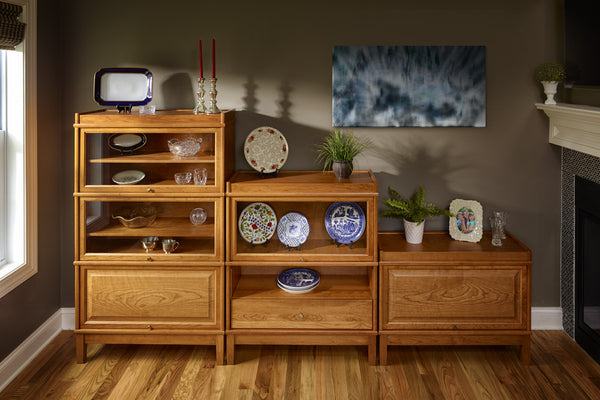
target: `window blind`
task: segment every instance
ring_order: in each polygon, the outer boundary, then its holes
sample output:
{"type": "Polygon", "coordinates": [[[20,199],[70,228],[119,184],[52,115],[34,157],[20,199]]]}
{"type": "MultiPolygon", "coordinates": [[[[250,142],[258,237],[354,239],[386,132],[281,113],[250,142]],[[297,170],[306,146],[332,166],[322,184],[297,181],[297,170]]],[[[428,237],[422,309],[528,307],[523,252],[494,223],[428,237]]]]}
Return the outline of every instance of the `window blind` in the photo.
{"type": "Polygon", "coordinates": [[[25,24],[19,21],[19,17],[22,12],[22,6],[17,5],[0,1],[0,50],[14,50],[16,46],[23,41],[25,29],[25,24]]]}

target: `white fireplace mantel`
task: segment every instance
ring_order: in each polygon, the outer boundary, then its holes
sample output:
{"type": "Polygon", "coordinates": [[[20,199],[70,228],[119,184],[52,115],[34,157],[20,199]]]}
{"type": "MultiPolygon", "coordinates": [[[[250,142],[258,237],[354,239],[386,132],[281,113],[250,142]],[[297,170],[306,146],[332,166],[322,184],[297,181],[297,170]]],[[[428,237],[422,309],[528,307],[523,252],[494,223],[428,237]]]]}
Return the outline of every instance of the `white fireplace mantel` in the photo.
{"type": "Polygon", "coordinates": [[[595,156],[600,158],[600,108],[596,107],[567,104],[548,105],[539,103],[535,106],[546,113],[549,118],[549,141],[550,143],[595,156]]]}

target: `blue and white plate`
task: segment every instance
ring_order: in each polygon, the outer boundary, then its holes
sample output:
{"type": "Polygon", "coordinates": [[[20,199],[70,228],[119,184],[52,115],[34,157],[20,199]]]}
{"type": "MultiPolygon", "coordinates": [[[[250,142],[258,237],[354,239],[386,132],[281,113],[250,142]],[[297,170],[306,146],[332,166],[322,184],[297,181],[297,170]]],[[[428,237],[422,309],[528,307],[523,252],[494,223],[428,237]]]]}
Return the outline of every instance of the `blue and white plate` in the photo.
{"type": "Polygon", "coordinates": [[[291,268],[280,273],[277,279],[277,283],[280,288],[291,291],[300,291],[312,289],[318,285],[320,281],[320,276],[316,271],[305,268],[291,268]]]}
{"type": "Polygon", "coordinates": [[[290,289],[285,287],[278,283],[279,284],[277,284],[279,288],[288,293],[295,294],[302,294],[307,293],[315,289],[318,285],[319,284],[314,285],[314,286],[303,289],[290,289]]]}
{"type": "Polygon", "coordinates": [[[310,227],[307,218],[302,214],[295,212],[289,212],[280,218],[277,224],[277,234],[281,243],[289,247],[298,247],[305,243],[310,233],[310,227]]]}
{"type": "Polygon", "coordinates": [[[358,240],[364,232],[365,228],[365,217],[363,211],[357,203],[353,202],[335,202],[330,205],[325,216],[325,223],[326,229],[331,238],[342,244],[349,244],[358,240]]]}

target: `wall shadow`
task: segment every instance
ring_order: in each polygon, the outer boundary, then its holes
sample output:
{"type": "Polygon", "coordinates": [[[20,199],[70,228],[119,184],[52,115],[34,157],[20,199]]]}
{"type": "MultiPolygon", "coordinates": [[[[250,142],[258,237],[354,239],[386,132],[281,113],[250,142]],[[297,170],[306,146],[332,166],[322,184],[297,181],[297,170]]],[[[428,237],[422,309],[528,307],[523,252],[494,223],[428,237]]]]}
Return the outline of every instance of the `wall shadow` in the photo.
{"type": "Polygon", "coordinates": [[[163,99],[163,106],[160,108],[169,109],[179,109],[190,108],[190,104],[194,107],[196,103],[194,95],[195,95],[196,89],[192,84],[190,77],[187,73],[177,73],[172,75],[164,81],[161,87],[163,99]]]}

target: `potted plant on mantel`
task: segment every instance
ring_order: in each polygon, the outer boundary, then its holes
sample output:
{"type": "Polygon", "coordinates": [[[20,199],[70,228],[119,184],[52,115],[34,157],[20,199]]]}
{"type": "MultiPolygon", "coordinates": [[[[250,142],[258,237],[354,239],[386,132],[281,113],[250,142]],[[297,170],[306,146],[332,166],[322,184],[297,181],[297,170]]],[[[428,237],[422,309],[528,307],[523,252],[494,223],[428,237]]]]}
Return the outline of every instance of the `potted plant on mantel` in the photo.
{"type": "Polygon", "coordinates": [[[410,198],[405,199],[396,191],[390,187],[387,187],[392,198],[386,200],[384,205],[388,208],[381,213],[383,217],[403,219],[404,223],[406,242],[413,244],[418,244],[422,242],[424,227],[424,221],[426,217],[433,217],[443,215],[450,217],[453,214],[448,210],[442,209],[433,204],[424,202],[424,189],[420,185],[418,189],[410,198]]]}
{"type": "Polygon", "coordinates": [[[547,97],[544,104],[555,105],[557,104],[554,97],[557,91],[558,84],[566,79],[566,75],[564,66],[555,62],[547,62],[539,65],[535,70],[535,79],[543,85],[545,93],[547,97]]]}
{"type": "Polygon", "coordinates": [[[346,179],[350,177],[354,167],[353,162],[354,158],[365,150],[370,146],[370,141],[356,137],[353,133],[346,134],[341,130],[335,130],[328,134],[316,148],[317,160],[324,163],[323,169],[328,170],[332,169],[338,179],[346,179]]]}

